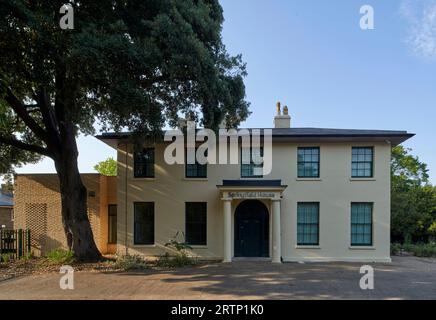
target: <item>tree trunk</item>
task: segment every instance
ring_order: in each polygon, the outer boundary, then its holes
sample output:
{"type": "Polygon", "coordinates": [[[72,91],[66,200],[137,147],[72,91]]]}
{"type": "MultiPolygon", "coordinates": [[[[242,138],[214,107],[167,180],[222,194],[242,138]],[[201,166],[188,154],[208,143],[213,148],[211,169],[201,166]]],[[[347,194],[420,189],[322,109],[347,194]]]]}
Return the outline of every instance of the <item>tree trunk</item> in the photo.
{"type": "Polygon", "coordinates": [[[58,153],[54,160],[60,184],[61,199],[62,205],[62,221],[69,248],[73,251],[77,260],[91,262],[99,260],[101,255],[95,243],[87,212],[87,191],[81,179],[77,164],[78,154],[76,139],[74,131],[72,126],[63,127],[61,135],[62,151],[58,153]]]}

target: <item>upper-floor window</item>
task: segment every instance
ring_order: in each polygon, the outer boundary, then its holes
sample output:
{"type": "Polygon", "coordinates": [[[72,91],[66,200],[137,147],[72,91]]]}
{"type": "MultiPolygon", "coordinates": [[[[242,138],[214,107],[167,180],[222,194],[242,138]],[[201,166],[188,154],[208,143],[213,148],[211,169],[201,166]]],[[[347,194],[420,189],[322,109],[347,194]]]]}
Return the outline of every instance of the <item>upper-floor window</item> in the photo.
{"type": "MultiPolygon", "coordinates": [[[[185,174],[186,178],[207,178],[207,164],[199,164],[195,156],[196,154],[197,149],[196,149],[194,154],[193,154],[195,158],[195,164],[188,164],[188,150],[186,150],[186,157],[185,174]]],[[[207,152],[206,155],[207,157],[207,152]]]]}
{"type": "Polygon", "coordinates": [[[155,158],[155,152],[154,148],[145,148],[141,151],[136,151],[134,154],[134,178],[154,178],[155,174],[154,170],[155,158]]]}
{"type": "Polygon", "coordinates": [[[258,148],[241,148],[241,178],[259,178],[263,177],[263,164],[260,160],[262,159],[263,155],[263,147],[258,148]]]}
{"type": "Polygon", "coordinates": [[[190,245],[207,245],[207,202],[187,202],[185,205],[185,231],[186,243],[190,245]]]}
{"type": "Polygon", "coordinates": [[[298,203],[297,208],[297,245],[319,245],[319,203],[298,203]]]}
{"type": "Polygon", "coordinates": [[[373,226],[372,227],[373,217],[372,219],[373,203],[351,203],[351,246],[371,246],[373,242],[372,232],[373,226]]]}
{"type": "Polygon", "coordinates": [[[320,147],[298,147],[298,178],[319,178],[320,174],[320,147]]]}
{"type": "Polygon", "coordinates": [[[352,177],[355,178],[369,178],[373,177],[373,147],[352,147],[352,177]]]}

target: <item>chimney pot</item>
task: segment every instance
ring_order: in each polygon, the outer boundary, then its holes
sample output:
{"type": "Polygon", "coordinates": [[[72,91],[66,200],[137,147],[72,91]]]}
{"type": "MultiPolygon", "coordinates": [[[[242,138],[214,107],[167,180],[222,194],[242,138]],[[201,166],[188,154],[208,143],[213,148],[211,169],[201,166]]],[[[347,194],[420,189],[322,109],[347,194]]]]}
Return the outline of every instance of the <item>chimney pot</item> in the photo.
{"type": "Polygon", "coordinates": [[[277,128],[290,128],[291,122],[291,118],[288,113],[288,107],[286,106],[284,106],[283,111],[283,115],[281,112],[281,105],[279,101],[277,104],[277,114],[274,119],[274,127],[277,128]]]}

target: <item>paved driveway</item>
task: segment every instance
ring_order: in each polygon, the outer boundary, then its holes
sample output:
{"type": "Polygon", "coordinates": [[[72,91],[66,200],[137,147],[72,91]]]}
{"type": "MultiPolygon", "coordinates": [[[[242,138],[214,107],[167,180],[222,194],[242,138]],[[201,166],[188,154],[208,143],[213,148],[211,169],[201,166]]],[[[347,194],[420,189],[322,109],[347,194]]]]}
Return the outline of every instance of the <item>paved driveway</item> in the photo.
{"type": "Polygon", "coordinates": [[[311,263],[307,264],[289,263],[277,265],[266,262],[237,262],[230,264],[214,264],[165,272],[155,271],[147,271],[139,273],[102,273],[76,272],[74,280],[75,290],[60,290],[59,285],[60,274],[49,274],[23,277],[0,282],[0,299],[367,299],[436,299],[436,260],[407,257],[396,257],[392,264],[374,264],[375,272],[375,290],[361,290],[359,286],[360,277],[359,270],[362,264],[350,263],[311,263]]]}

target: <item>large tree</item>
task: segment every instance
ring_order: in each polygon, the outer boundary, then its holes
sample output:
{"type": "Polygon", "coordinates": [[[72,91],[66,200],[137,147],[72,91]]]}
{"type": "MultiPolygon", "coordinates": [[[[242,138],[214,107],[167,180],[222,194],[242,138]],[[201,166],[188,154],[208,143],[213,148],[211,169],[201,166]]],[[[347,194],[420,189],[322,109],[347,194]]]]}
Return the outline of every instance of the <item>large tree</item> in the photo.
{"type": "Polygon", "coordinates": [[[392,173],[391,209],[392,213],[392,221],[391,225],[392,233],[392,240],[406,242],[428,241],[434,232],[433,229],[436,222],[436,188],[429,183],[429,178],[427,165],[419,160],[419,158],[411,154],[411,150],[398,145],[392,151],[392,159],[391,163],[392,173]]]}
{"type": "Polygon", "coordinates": [[[77,164],[78,152],[76,138],[79,133],[93,134],[96,119],[101,123],[103,130],[129,130],[143,134],[160,132],[165,122],[175,126],[180,115],[184,114],[201,121],[205,127],[216,128],[224,118],[229,126],[234,126],[247,117],[248,111],[243,80],[246,68],[240,56],[229,56],[221,39],[223,12],[218,0],[118,0],[71,1],[74,9],[74,30],[63,30],[58,25],[63,14],[58,13],[64,1],[4,0],[0,3],[0,155],[9,168],[0,168],[6,172],[12,165],[34,160],[40,155],[53,159],[59,179],[62,199],[62,217],[68,244],[79,260],[94,260],[101,257],[94,242],[87,214],[86,190],[81,180],[77,164]]]}

